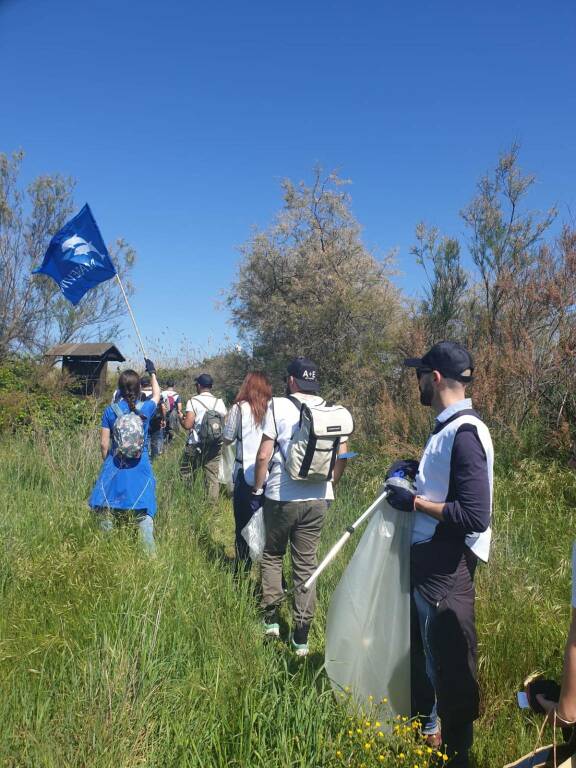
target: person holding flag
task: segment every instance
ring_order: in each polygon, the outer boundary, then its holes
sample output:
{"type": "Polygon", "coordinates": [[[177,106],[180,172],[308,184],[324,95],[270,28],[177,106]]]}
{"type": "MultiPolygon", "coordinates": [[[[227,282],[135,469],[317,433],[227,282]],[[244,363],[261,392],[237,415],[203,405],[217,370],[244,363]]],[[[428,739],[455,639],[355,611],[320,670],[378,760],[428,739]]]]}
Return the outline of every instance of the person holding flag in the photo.
{"type": "Polygon", "coordinates": [[[52,237],[41,265],[33,273],[47,275],[57,283],[62,293],[73,305],[77,305],[85,294],[103,282],[115,277],[123,295],[143,353],[146,369],[151,378],[152,393],[149,399],[142,403],[140,377],[135,371],[127,370],[120,375],[118,386],[120,398],[106,408],[102,417],[101,446],[103,465],[89,500],[89,505],[100,517],[102,529],[109,530],[113,525],[113,518],[117,519],[129,512],[134,513],[144,544],[149,551],[154,551],[153,518],[156,511],[155,482],[148,453],[148,434],[150,422],[156,411],[161,395],[154,364],[147,357],[139,330],[123,286],[89,206],[87,204],[52,237]]]}
{"type": "Polygon", "coordinates": [[[118,387],[121,397],[118,402],[107,406],[103,413],[100,443],[103,461],[102,468],[89,499],[89,504],[99,519],[101,528],[106,531],[111,530],[115,521],[121,521],[131,512],[139,528],[143,544],[150,553],[154,552],[153,519],[156,512],[155,480],[149,456],[148,433],[151,421],[155,414],[161,395],[154,364],[146,358],[146,370],[150,376],[152,393],[148,399],[142,401],[140,377],[134,370],[126,370],[119,375],[118,387]]]}

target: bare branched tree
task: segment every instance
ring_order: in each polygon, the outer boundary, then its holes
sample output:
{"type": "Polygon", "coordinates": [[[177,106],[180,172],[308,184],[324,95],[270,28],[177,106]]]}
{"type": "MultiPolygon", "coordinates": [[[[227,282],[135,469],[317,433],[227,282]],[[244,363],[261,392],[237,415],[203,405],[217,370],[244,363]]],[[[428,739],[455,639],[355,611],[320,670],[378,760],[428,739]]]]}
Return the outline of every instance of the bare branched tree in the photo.
{"type": "MultiPolygon", "coordinates": [[[[32,276],[32,270],[40,264],[51,237],[60,229],[73,212],[73,180],[59,175],[41,176],[35,179],[25,192],[20,189],[18,179],[23,157],[22,151],[9,156],[0,152],[0,359],[14,351],[36,354],[44,351],[53,344],[70,341],[95,340],[116,336],[119,330],[118,322],[125,310],[124,303],[116,285],[111,280],[88,292],[76,308],[63,297],[54,281],[43,275],[32,276]]],[[[135,253],[125,241],[118,239],[111,251],[113,261],[129,292],[133,291],[127,277],[135,259],[135,253]]]]}

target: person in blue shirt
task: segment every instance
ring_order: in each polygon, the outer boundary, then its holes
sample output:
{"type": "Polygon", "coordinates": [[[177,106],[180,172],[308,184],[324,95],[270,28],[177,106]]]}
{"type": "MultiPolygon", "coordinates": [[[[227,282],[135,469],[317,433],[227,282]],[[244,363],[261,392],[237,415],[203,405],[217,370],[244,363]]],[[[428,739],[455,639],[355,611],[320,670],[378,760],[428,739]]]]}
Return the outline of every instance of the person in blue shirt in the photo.
{"type": "Polygon", "coordinates": [[[156,512],[156,483],[148,451],[148,430],[161,396],[154,364],[146,358],[146,370],[151,378],[152,395],[142,403],[140,377],[134,370],[126,370],[119,375],[118,389],[121,396],[117,403],[106,407],[103,414],[100,444],[103,461],[102,467],[89,499],[89,505],[99,519],[101,528],[107,531],[112,529],[115,521],[120,521],[130,515],[138,525],[141,539],[147,551],[153,553],[155,547],[152,522],[156,512]],[[138,457],[128,458],[117,451],[113,431],[115,423],[121,413],[137,413],[142,420],[144,436],[142,451],[138,457]]]}

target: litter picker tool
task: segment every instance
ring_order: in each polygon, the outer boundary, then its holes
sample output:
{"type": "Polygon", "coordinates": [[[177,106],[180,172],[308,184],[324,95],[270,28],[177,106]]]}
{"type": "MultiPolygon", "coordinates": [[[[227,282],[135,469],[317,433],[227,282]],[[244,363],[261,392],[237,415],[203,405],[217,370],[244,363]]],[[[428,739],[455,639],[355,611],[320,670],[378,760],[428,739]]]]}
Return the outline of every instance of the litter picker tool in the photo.
{"type": "Polygon", "coordinates": [[[385,490],[365,511],[358,519],[347,528],[345,532],[330,550],[316,569],[303,586],[303,591],[307,592],[320,575],[337,555],[357,529],[376,509],[383,500],[385,500],[388,494],[388,490],[385,490]]]}

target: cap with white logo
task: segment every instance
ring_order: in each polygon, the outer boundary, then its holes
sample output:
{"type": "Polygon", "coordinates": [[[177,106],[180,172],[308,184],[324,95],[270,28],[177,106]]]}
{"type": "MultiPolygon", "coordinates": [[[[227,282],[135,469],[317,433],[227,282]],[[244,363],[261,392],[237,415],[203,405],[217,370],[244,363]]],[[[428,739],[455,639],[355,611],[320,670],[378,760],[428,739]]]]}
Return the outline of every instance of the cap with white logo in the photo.
{"type": "Polygon", "coordinates": [[[302,392],[319,392],[319,385],[317,367],[314,362],[304,357],[297,357],[291,361],[287,368],[287,373],[293,376],[302,392]]]}

